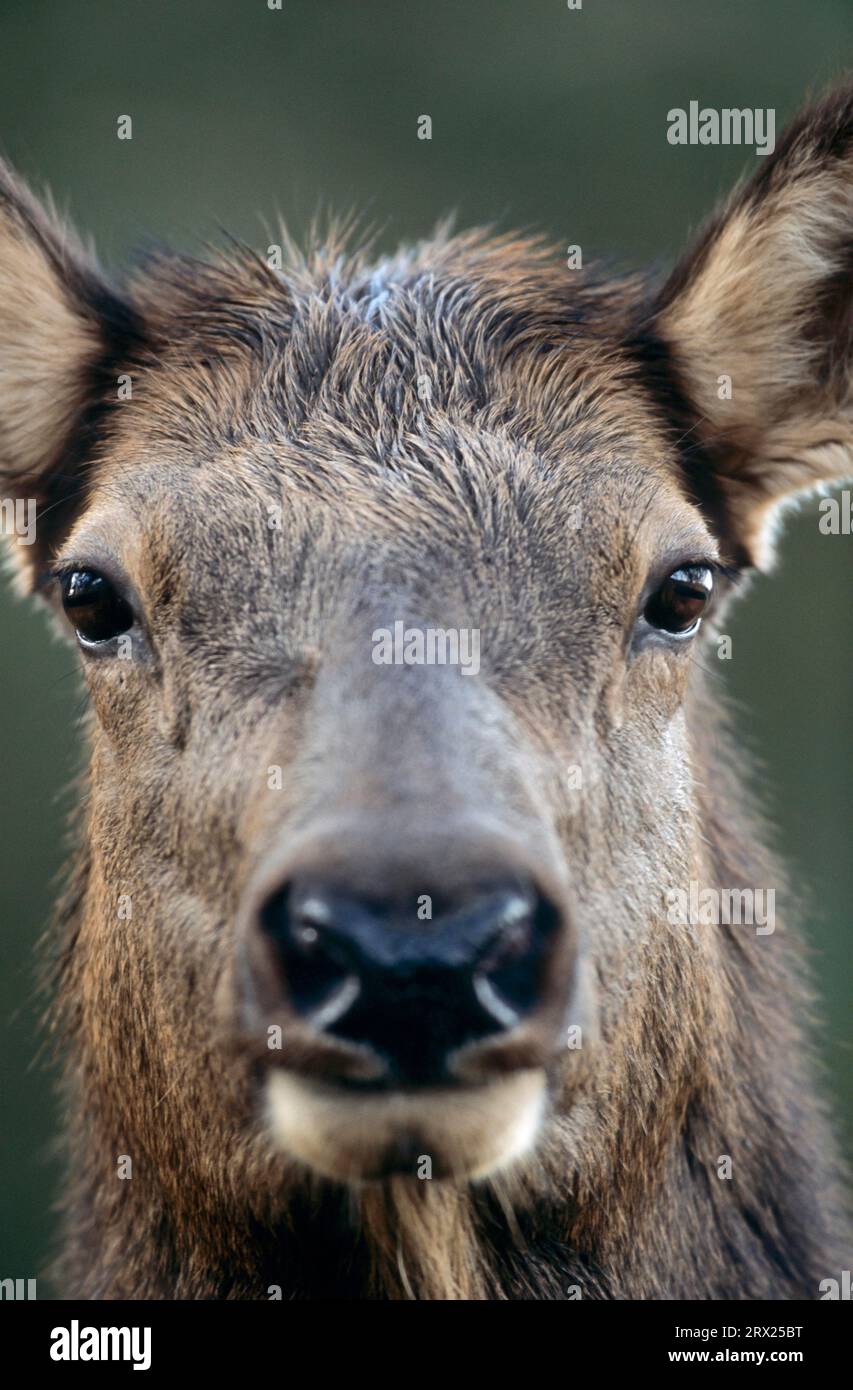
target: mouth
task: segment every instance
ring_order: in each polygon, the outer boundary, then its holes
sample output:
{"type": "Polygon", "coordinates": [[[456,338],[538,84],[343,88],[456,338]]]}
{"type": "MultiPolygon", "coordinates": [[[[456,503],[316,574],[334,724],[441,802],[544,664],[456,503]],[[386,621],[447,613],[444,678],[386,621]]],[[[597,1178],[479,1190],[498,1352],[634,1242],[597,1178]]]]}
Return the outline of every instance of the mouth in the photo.
{"type": "Polygon", "coordinates": [[[484,1178],[510,1165],[533,1147],[542,1122],[546,1094],[545,1073],[539,1069],[523,1070],[477,1086],[361,1093],[308,1079],[282,1069],[271,1070],[266,1081],[266,1113],[270,1134],[278,1147],[319,1175],[348,1185],[403,1176],[414,1180],[445,1179],[468,1181],[484,1178]]]}

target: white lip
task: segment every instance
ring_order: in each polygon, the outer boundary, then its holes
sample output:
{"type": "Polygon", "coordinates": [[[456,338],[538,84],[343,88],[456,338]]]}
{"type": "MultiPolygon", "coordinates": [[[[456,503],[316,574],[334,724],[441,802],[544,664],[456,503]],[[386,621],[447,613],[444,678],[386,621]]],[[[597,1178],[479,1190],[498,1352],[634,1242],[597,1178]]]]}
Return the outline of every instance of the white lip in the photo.
{"type": "MultiPolygon", "coordinates": [[[[400,1145],[401,1138],[415,1136],[422,1158],[431,1158],[440,1174],[451,1174],[460,1181],[483,1178],[513,1162],[532,1147],[541,1124],[545,1099],[545,1075],[539,1070],[522,1070],[480,1087],[356,1095],[309,1081],[278,1067],[269,1073],[266,1094],[267,1119],[272,1138],[281,1149],[324,1176],[353,1184],[382,1174],[386,1155],[400,1145]]],[[[413,1165],[412,1178],[419,1176],[413,1165]]]]}

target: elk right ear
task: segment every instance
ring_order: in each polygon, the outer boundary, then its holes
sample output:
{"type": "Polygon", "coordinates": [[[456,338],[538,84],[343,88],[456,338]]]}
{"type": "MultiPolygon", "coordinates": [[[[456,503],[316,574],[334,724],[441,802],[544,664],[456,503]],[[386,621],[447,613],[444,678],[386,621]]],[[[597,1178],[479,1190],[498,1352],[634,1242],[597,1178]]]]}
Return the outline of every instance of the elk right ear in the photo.
{"type": "Polygon", "coordinates": [[[123,302],[106,286],[93,258],[61,223],[51,207],[43,207],[0,160],[0,519],[2,530],[13,537],[24,584],[30,588],[58,540],[68,528],[84,481],[81,476],[92,413],[110,378],[120,340],[127,340],[132,315],[123,302]]]}
{"type": "Polygon", "coordinates": [[[770,559],[773,523],[782,502],[826,482],[853,477],[853,88],[852,84],[801,112],[750,181],[737,191],[663,289],[654,310],[646,347],[652,346],[660,387],[670,371],[669,412],[678,428],[691,492],[706,512],[728,557],[742,565],[764,564],[770,559]]]}

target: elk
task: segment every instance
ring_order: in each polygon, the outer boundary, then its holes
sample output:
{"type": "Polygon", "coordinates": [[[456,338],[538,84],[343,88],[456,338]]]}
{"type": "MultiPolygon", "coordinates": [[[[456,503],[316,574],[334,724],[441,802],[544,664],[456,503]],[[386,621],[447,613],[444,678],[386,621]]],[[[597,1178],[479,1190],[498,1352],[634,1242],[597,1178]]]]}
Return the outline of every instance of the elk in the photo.
{"type": "Polygon", "coordinates": [[[50,1025],[60,1045],[67,1165],[56,1287],[63,1297],[151,1299],[810,1299],[846,1262],[839,1162],[809,1051],[811,1000],[803,949],[791,924],[671,920],[676,895],[785,890],[745,790],[712,671],[713,642],[736,589],[770,562],[782,504],[852,472],[853,87],[807,107],[667,279],[571,271],[541,239],[448,230],[384,260],[336,231],[276,269],[246,248],[200,258],[159,251],[115,281],[8,169],[0,182],[0,473],[4,497],[36,504],[36,534],[13,549],[22,585],[49,605],[78,652],[88,695],[88,764],[75,819],[73,860],[49,948],[50,1025]],[[423,658],[425,632],[477,635],[477,670],[423,658]],[[380,634],[400,634],[399,659],[376,659],[380,634]]]}

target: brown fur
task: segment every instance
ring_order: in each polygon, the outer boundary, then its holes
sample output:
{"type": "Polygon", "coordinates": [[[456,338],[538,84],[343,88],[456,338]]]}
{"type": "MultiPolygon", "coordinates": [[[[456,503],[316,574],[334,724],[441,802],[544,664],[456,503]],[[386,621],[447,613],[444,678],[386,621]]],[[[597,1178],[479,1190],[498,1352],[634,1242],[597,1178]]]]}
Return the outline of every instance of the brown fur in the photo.
{"type": "MultiPolygon", "coordinates": [[[[809,1009],[802,950],[788,927],[763,938],[740,927],[676,930],[663,917],[664,892],[687,883],[784,888],[760,849],[710,682],[688,648],[633,650],[630,632],[651,575],[663,562],[717,554],[740,570],[765,559],[775,504],[820,480],[850,474],[850,206],[853,195],[853,95],[845,91],[810,109],[665,286],[568,275],[549,248],[524,240],[444,233],[377,266],[332,238],[281,275],[242,251],[211,264],[170,256],[148,263],[122,291],[111,290],[7,173],[1,179],[0,360],[16,364],[0,389],[0,464],[8,489],[40,498],[40,545],[19,552],[31,584],[56,601],[48,571],[56,559],[120,569],[145,611],[147,632],[132,661],[87,660],[92,763],[81,798],[86,820],[56,939],[54,1026],[64,1051],[69,1160],[60,1292],[96,1298],[264,1298],[273,1284],[287,1297],[564,1298],[574,1285],[588,1298],[813,1298],[846,1259],[833,1144],[815,1091],[804,1028],[809,1009]],[[480,808],[552,862],[578,933],[587,1037],[579,1052],[518,1053],[547,1079],[548,1110],[528,1154],[474,1182],[475,1155],[454,1178],[346,1182],[313,1173],[274,1142],[263,1112],[264,1044],[240,1023],[240,939],[259,878],[328,806],[379,829],[365,840],[365,874],[411,837],[438,845],[447,874],[462,870],[440,827],[458,806],[480,808]],[[480,628],[484,665],[478,681],[446,679],[424,668],[415,683],[383,682],[362,658],[368,634],[381,619],[433,615],[480,628]],[[566,791],[565,766],[583,766],[583,794],[566,791]],[[133,400],[116,404],[117,373],[132,374],[133,400]],[[268,765],[285,767],[285,790],[266,790],[268,765]],[[34,297],[30,340],[21,344],[25,296],[34,297]],[[733,375],[733,401],[717,399],[716,377],[733,375]],[[116,920],[120,894],[132,896],[133,920],[116,920]],[[133,1157],[132,1181],[115,1177],[120,1154],[133,1157]],[[720,1181],[716,1163],[727,1153],[735,1176],[720,1181]],[[272,505],[283,506],[283,530],[267,525],[272,505]]],[[[286,1067],[312,1065],[312,1042],[297,1033],[286,1067]]],[[[337,1171],[355,1162],[346,1145],[343,1105],[337,1171]]]]}

